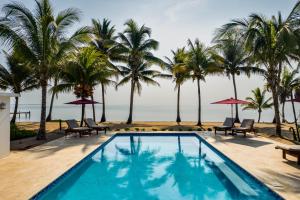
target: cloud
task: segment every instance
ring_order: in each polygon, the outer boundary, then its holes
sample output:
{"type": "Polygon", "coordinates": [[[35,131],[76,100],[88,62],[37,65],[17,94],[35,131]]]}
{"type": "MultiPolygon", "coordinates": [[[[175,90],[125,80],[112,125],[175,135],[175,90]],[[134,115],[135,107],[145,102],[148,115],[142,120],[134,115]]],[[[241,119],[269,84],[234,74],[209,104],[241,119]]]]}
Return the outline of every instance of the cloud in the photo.
{"type": "Polygon", "coordinates": [[[205,3],[205,0],[172,0],[171,4],[165,11],[165,16],[169,18],[171,21],[175,21],[178,19],[179,13],[180,13],[194,7],[201,5],[205,3]]]}

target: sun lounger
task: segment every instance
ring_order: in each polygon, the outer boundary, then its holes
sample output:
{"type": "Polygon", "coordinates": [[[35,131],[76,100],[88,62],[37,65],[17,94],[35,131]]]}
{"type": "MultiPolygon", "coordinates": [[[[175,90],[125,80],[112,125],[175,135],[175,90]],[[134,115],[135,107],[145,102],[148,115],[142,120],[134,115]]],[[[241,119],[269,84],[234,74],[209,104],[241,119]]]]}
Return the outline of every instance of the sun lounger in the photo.
{"type": "Polygon", "coordinates": [[[286,159],[286,154],[288,154],[297,158],[297,164],[300,165],[300,145],[278,145],[274,148],[277,149],[281,149],[282,151],[282,155],[283,159],[286,159]]]}
{"type": "Polygon", "coordinates": [[[84,120],[87,126],[88,127],[94,130],[96,130],[98,136],[98,131],[104,131],[105,135],[106,133],[109,128],[108,126],[98,125],[95,123],[93,119],[89,118],[88,118],[84,120]]]}
{"type": "Polygon", "coordinates": [[[230,130],[231,130],[231,129],[234,125],[234,118],[226,118],[222,126],[215,126],[213,127],[215,131],[215,135],[217,132],[218,131],[224,131],[225,133],[225,135],[227,135],[227,131],[230,130]]]}
{"type": "Polygon", "coordinates": [[[253,129],[254,123],[254,119],[244,119],[242,122],[240,127],[236,127],[231,129],[232,130],[232,134],[237,133],[243,133],[246,138],[246,133],[249,132],[255,132],[254,127],[253,129]]]}
{"type": "Polygon", "coordinates": [[[71,119],[73,120],[66,120],[66,122],[68,126],[68,127],[65,131],[66,136],[69,133],[79,133],[79,135],[80,137],[85,134],[87,134],[91,135],[91,129],[88,127],[80,127],[76,121],[76,120],[71,119]]]}

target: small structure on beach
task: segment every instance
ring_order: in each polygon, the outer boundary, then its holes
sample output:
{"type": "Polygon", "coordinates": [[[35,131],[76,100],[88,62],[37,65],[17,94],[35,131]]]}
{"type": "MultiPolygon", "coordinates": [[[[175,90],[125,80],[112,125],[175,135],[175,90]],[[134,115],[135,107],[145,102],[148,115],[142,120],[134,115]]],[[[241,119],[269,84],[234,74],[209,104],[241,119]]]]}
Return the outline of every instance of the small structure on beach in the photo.
{"type": "Polygon", "coordinates": [[[9,154],[10,150],[10,97],[15,97],[20,95],[17,94],[0,92],[0,137],[0,158],[1,158],[9,154]]]}

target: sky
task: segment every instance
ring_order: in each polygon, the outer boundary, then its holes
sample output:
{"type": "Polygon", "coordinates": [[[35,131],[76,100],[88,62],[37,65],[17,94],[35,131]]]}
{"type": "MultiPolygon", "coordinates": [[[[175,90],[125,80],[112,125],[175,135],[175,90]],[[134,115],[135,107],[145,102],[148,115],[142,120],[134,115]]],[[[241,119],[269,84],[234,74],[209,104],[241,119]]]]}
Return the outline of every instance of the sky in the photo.
{"type": "MultiPolygon", "coordinates": [[[[88,0],[52,0],[55,10],[58,11],[71,7],[79,8],[82,12],[81,21],[75,25],[70,31],[71,32],[84,25],[90,25],[92,18],[102,19],[106,18],[110,19],[116,26],[117,31],[120,32],[124,30],[124,22],[132,17],[140,25],[144,24],[152,29],[152,38],[159,40],[159,49],[153,53],[159,57],[170,56],[170,50],[185,46],[189,37],[192,41],[196,38],[210,46],[216,28],[217,28],[235,18],[243,18],[254,12],[257,13],[262,13],[268,17],[276,15],[278,11],[282,12],[283,16],[287,16],[297,0],[194,0],[88,0]]],[[[176,105],[176,93],[174,90],[174,83],[170,80],[159,80],[161,87],[143,85],[142,96],[136,96],[134,104],[139,105],[147,105],[151,106],[160,105],[176,105]]],[[[208,106],[211,102],[233,96],[233,90],[232,81],[224,76],[214,76],[212,77],[207,77],[206,82],[201,83],[203,106],[208,106]]],[[[256,76],[248,78],[242,75],[237,78],[238,97],[242,99],[250,95],[250,91],[257,87],[263,87],[264,81],[262,77],[256,76]]],[[[107,104],[112,105],[129,105],[129,85],[119,88],[117,92],[113,87],[109,87],[107,91],[107,104]]],[[[193,105],[197,106],[197,90],[195,82],[189,81],[182,86],[181,105],[193,105]]],[[[40,90],[22,94],[21,103],[40,104],[40,90]]],[[[75,98],[73,94],[61,94],[55,104],[58,105],[75,98]]],[[[33,8],[34,0],[21,1],[28,7],[33,8]]],[[[96,88],[95,97],[99,102],[101,97],[99,88],[96,88]]],[[[0,5],[1,6],[11,1],[5,0],[1,0],[0,5]]],[[[0,63],[5,64],[4,58],[0,55],[0,63]]]]}

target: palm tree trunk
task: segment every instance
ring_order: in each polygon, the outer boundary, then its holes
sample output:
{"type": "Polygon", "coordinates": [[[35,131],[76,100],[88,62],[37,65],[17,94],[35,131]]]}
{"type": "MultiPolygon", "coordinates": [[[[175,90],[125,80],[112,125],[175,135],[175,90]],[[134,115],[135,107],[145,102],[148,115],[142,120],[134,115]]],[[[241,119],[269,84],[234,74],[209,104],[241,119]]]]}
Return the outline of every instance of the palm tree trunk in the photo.
{"type": "MultiPolygon", "coordinates": [[[[237,90],[236,85],[235,74],[232,74],[232,78],[233,82],[234,90],[235,99],[237,99],[237,90]]],[[[235,104],[235,113],[236,111],[235,123],[240,123],[238,109],[238,104],[235,104]]]]}
{"type": "Polygon", "coordinates": [[[280,119],[279,104],[278,93],[276,85],[273,82],[271,85],[272,96],[273,98],[274,109],[276,125],[276,134],[279,136],[281,136],[281,124],[280,119]]]}
{"type": "Polygon", "coordinates": [[[37,136],[37,140],[45,140],[46,138],[46,107],[47,89],[47,81],[46,79],[42,79],[41,82],[42,95],[41,110],[40,125],[39,130],[37,136]]]}
{"type": "Polygon", "coordinates": [[[133,80],[131,81],[131,85],[130,100],[130,105],[129,116],[127,122],[125,123],[130,124],[132,123],[133,107],[134,91],[134,89],[135,85],[133,80]]]}
{"type": "Polygon", "coordinates": [[[198,119],[197,126],[201,126],[202,125],[201,116],[201,94],[200,81],[201,80],[197,79],[198,94],[198,119]]]}
{"type": "Polygon", "coordinates": [[[51,100],[49,110],[48,117],[47,115],[46,121],[48,122],[52,120],[52,112],[54,101],[55,94],[53,91],[51,98],[51,100]]]}
{"type": "Polygon", "coordinates": [[[178,91],[177,94],[177,115],[176,122],[179,123],[181,122],[180,111],[180,85],[179,83],[177,90],[178,91]]]}
{"type": "MultiPolygon", "coordinates": [[[[96,118],[95,109],[95,105],[93,102],[92,106],[93,118],[94,122],[96,122],[96,118]]],[[[94,97],[92,93],[91,98],[91,100],[94,101],[94,97]]]]}
{"type": "Polygon", "coordinates": [[[294,101],[292,100],[293,98],[293,90],[291,93],[292,107],[293,109],[294,121],[296,129],[297,136],[296,140],[300,141],[299,128],[297,122],[296,111],[295,110],[294,101]]]}
{"type": "Polygon", "coordinates": [[[106,122],[106,118],[105,107],[105,89],[103,84],[101,84],[102,94],[102,113],[101,122],[106,122]]]}
{"type": "Polygon", "coordinates": [[[263,111],[259,110],[258,113],[258,123],[260,123],[261,116],[261,112],[263,111]]]}
{"type": "Polygon", "coordinates": [[[82,108],[81,115],[80,127],[84,126],[83,125],[84,118],[85,112],[85,104],[82,104],[82,108]]]}
{"type": "Polygon", "coordinates": [[[282,105],[282,121],[283,123],[287,122],[285,118],[285,100],[283,100],[282,105]]]}
{"type": "MultiPolygon", "coordinates": [[[[51,100],[50,104],[49,111],[48,115],[46,119],[47,122],[52,120],[52,113],[54,101],[55,95],[56,95],[55,92],[52,92],[51,100]]],[[[54,87],[58,85],[57,84],[58,80],[56,78],[54,81],[54,87]]]]}
{"type": "Polygon", "coordinates": [[[17,111],[18,109],[19,97],[15,97],[15,104],[13,116],[10,123],[13,124],[15,124],[16,120],[17,111]]]}

